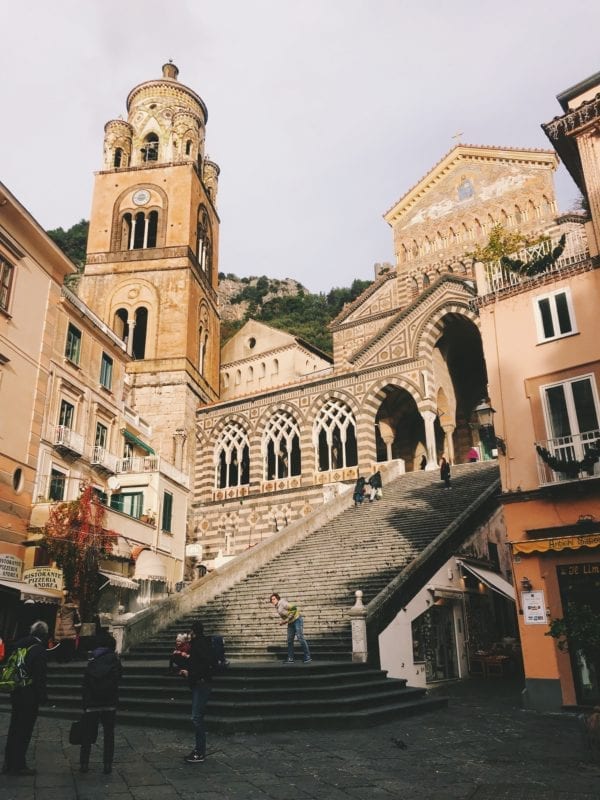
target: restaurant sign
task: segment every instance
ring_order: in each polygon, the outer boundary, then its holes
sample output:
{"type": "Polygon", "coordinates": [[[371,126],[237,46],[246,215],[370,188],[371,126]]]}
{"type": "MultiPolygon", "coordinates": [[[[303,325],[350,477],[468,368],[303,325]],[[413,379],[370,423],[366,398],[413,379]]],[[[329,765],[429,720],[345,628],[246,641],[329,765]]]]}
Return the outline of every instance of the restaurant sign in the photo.
{"type": "Polygon", "coordinates": [[[0,579],[17,581],[21,581],[21,576],[23,565],[23,561],[12,554],[1,553],[0,556],[0,579]]]}
{"type": "Polygon", "coordinates": [[[26,570],[23,574],[23,581],[41,589],[62,590],[63,584],[63,575],[61,569],[50,567],[39,567],[26,570]]]}
{"type": "Polygon", "coordinates": [[[535,591],[522,592],[521,596],[524,619],[524,624],[547,624],[547,619],[544,592],[543,590],[533,590],[535,591]]]}

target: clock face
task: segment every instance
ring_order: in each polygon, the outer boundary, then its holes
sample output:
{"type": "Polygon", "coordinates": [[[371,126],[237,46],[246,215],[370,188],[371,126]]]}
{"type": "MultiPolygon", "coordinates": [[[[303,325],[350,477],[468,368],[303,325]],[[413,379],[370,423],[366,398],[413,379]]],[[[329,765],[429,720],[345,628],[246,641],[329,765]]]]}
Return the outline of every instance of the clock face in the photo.
{"type": "Polygon", "coordinates": [[[140,189],[133,194],[132,199],[134,204],[140,206],[147,204],[150,199],[150,192],[145,189],[140,189]]]}

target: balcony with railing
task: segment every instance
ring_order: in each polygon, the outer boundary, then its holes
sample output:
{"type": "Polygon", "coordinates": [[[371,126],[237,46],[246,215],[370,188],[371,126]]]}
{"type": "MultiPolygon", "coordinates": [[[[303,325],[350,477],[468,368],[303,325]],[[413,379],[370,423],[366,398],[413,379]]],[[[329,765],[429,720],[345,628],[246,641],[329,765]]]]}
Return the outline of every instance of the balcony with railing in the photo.
{"type": "Polygon", "coordinates": [[[138,457],[129,457],[116,459],[115,474],[148,473],[159,472],[168,478],[188,489],[190,488],[190,478],[182,472],[158,455],[149,455],[138,457]]]}
{"type": "Polygon", "coordinates": [[[106,448],[97,445],[92,448],[91,458],[90,462],[96,469],[113,474],[116,472],[118,459],[115,455],[106,450],[106,448]]]}
{"type": "Polygon", "coordinates": [[[537,463],[539,482],[540,486],[549,485],[577,480],[600,478],[600,429],[536,442],[537,463]]]}
{"type": "MultiPolygon", "coordinates": [[[[484,296],[497,293],[508,288],[526,284],[538,275],[530,276],[515,273],[498,260],[484,265],[484,280],[478,279],[480,296],[484,296]]],[[[588,261],[590,256],[587,240],[583,226],[579,226],[575,229],[567,232],[565,246],[561,255],[546,270],[543,274],[557,273],[566,268],[588,261]]],[[[512,258],[531,263],[551,253],[558,246],[560,239],[558,235],[523,249],[513,254],[512,258]]]]}
{"type": "Polygon", "coordinates": [[[52,442],[55,448],[59,450],[68,452],[68,453],[80,456],[84,454],[84,437],[74,431],[69,427],[64,425],[58,425],[54,427],[52,442]]]}

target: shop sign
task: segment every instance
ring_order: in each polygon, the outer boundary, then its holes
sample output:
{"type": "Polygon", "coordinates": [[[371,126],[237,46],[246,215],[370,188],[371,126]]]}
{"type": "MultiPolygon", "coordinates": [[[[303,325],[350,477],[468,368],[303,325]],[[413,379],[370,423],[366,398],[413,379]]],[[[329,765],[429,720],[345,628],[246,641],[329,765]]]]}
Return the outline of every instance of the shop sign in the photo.
{"type": "Polygon", "coordinates": [[[23,561],[11,554],[4,554],[0,554],[0,579],[9,580],[20,581],[23,565],[23,561]]]}
{"type": "Polygon", "coordinates": [[[547,625],[547,619],[544,592],[542,589],[528,592],[522,592],[521,596],[524,619],[524,624],[542,624],[547,625]]]}
{"type": "Polygon", "coordinates": [[[562,537],[549,540],[549,547],[551,550],[560,551],[564,549],[578,549],[582,547],[589,547],[591,548],[600,547],[600,534],[594,534],[592,535],[582,535],[578,536],[562,537]]]}
{"type": "Polygon", "coordinates": [[[50,567],[39,567],[27,570],[23,574],[23,580],[28,583],[38,588],[61,591],[63,586],[63,575],[61,569],[50,567]]]}
{"type": "Polygon", "coordinates": [[[566,565],[560,565],[558,568],[559,575],[562,577],[573,578],[592,576],[600,577],[600,562],[594,563],[585,563],[566,565]]]}

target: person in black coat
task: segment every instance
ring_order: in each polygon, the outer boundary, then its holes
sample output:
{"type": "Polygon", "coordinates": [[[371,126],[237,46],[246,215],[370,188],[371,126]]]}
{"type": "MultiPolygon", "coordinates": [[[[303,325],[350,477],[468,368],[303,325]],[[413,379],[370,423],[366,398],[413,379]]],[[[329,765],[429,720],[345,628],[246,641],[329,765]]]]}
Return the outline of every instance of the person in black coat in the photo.
{"type": "Polygon", "coordinates": [[[370,493],[369,502],[373,502],[375,499],[380,499],[382,495],[382,479],[381,474],[379,470],[376,470],[373,475],[369,478],[368,483],[370,487],[370,493]]]}
{"type": "Polygon", "coordinates": [[[27,674],[31,680],[31,684],[16,687],[11,694],[11,715],[7,737],[4,762],[2,772],[14,775],[32,775],[36,772],[26,765],[26,755],[38,714],[39,706],[47,701],[46,684],[46,649],[48,638],[48,625],[42,621],[37,621],[31,626],[30,634],[16,641],[12,649],[28,648],[24,663],[27,674]]]}
{"type": "Polygon", "coordinates": [[[103,751],[104,773],[109,774],[112,770],[114,751],[114,734],[119,684],[122,672],[121,662],[115,651],[116,645],[115,639],[109,634],[103,634],[99,639],[97,647],[93,650],[84,674],[82,690],[84,733],[80,753],[80,772],[87,772],[89,768],[89,760],[92,742],[96,739],[99,722],[103,724],[103,751]]]}
{"type": "Polygon", "coordinates": [[[206,750],[206,732],[204,716],[210,693],[210,683],[213,673],[214,658],[211,639],[204,634],[203,626],[200,621],[195,621],[192,626],[191,633],[191,645],[189,662],[180,674],[187,678],[192,694],[192,720],[195,731],[195,749],[184,759],[188,763],[200,763],[205,760],[206,750]]]}
{"type": "Polygon", "coordinates": [[[451,471],[450,464],[445,457],[442,457],[440,461],[440,478],[445,484],[444,489],[451,489],[451,471]]]}

